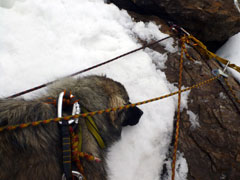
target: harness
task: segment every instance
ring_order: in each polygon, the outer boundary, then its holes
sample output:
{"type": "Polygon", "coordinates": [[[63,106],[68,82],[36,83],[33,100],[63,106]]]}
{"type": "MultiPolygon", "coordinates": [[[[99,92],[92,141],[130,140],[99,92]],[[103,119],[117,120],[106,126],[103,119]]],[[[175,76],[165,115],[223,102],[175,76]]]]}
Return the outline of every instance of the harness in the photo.
{"type": "MultiPolygon", "coordinates": [[[[62,144],[62,155],[63,171],[62,180],[72,180],[74,176],[77,180],[86,180],[81,162],[80,161],[80,157],[84,157],[88,160],[94,160],[98,162],[101,160],[81,151],[82,147],[82,127],[78,123],[78,118],[71,118],[73,119],[59,121],[59,126],[61,134],[62,144]],[[76,166],[78,170],[73,170],[72,164],[74,160],[76,166]]],[[[71,92],[64,91],[60,93],[57,101],[49,97],[49,104],[57,105],[57,116],[62,117],[63,110],[68,109],[72,107],[72,116],[77,115],[81,113],[81,111],[84,113],[88,112],[86,108],[80,107],[79,100],[74,97],[71,92]]],[[[100,148],[104,149],[105,145],[103,140],[95,123],[92,117],[86,116],[85,122],[89,132],[93,135],[100,148]]]]}

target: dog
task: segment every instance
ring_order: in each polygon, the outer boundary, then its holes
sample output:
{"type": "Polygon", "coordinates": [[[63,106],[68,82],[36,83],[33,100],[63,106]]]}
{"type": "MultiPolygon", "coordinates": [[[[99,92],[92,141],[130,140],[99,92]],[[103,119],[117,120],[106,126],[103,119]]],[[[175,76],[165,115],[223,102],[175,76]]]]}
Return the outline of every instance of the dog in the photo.
{"type": "MultiPolygon", "coordinates": [[[[29,179],[42,180],[61,180],[63,176],[62,149],[61,134],[59,124],[54,122],[47,124],[41,124],[37,126],[31,126],[24,128],[20,128],[10,131],[5,130],[0,133],[0,180],[25,180],[29,179]]],[[[110,108],[122,106],[130,103],[128,94],[123,85],[111,79],[104,76],[92,76],[94,75],[80,78],[68,78],[57,82],[49,87],[47,91],[47,95],[30,100],[18,99],[0,99],[0,126],[7,126],[36,121],[48,119],[56,117],[57,110],[56,107],[48,102],[49,97],[57,100],[59,93],[65,90],[70,91],[78,101],[80,105],[90,112],[110,108]]],[[[121,135],[122,126],[133,125],[137,124],[143,112],[139,108],[135,107],[129,109],[92,116],[106,147],[102,149],[86,126],[86,117],[78,117],[78,124],[82,129],[82,151],[90,154],[101,159],[101,162],[98,163],[81,159],[81,163],[84,171],[84,175],[87,180],[107,180],[106,165],[106,153],[109,147],[120,139],[121,135]]],[[[66,110],[63,115],[71,115],[70,110],[66,110]]]]}

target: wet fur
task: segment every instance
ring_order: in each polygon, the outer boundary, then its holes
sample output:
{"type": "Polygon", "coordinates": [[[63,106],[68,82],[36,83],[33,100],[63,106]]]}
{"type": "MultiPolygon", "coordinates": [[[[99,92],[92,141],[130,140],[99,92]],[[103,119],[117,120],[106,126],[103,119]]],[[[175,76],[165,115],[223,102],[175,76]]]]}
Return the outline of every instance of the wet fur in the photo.
{"type": "MultiPolygon", "coordinates": [[[[17,129],[13,131],[6,131],[0,132],[0,180],[24,180],[28,179],[43,180],[60,180],[62,175],[61,141],[58,123],[45,124],[34,127],[29,127],[22,129],[17,129]]],[[[71,91],[74,96],[81,100],[78,102],[89,111],[94,111],[111,107],[117,107],[129,103],[129,98],[125,89],[121,84],[105,77],[99,76],[88,76],[80,79],[67,79],[59,82],[51,86],[48,90],[48,94],[46,97],[37,98],[33,100],[15,99],[0,99],[0,126],[11,125],[34,121],[42,120],[56,117],[56,108],[52,105],[45,103],[48,96],[56,98],[62,90],[66,90],[71,91]]],[[[106,146],[105,150],[100,149],[94,138],[87,129],[84,118],[79,118],[79,123],[83,129],[83,141],[82,150],[102,159],[101,163],[90,162],[82,159],[82,161],[87,180],[103,180],[107,179],[105,160],[106,152],[107,148],[119,139],[121,135],[121,125],[126,117],[124,112],[105,113],[93,117],[99,129],[106,146]]]]}

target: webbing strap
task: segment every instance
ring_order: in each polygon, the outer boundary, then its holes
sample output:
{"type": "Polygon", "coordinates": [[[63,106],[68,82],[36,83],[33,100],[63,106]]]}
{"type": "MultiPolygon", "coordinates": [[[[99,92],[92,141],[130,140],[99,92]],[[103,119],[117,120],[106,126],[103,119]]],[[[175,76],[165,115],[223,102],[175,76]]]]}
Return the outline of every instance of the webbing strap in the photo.
{"type": "MultiPolygon", "coordinates": [[[[92,117],[91,116],[87,116],[86,123],[88,129],[96,140],[99,146],[103,149],[105,148],[105,145],[103,140],[101,136],[100,135],[99,131],[92,117]]],[[[84,108],[82,108],[82,111],[85,113],[89,112],[84,108]]]]}
{"type": "Polygon", "coordinates": [[[66,179],[66,180],[70,180],[72,179],[71,158],[71,141],[70,137],[69,126],[68,121],[62,121],[62,124],[60,125],[62,138],[62,150],[63,166],[63,171],[65,175],[66,179]]]}
{"type": "Polygon", "coordinates": [[[80,126],[78,126],[79,131],[78,134],[78,148],[77,148],[80,153],[82,150],[82,127],[80,126]]]}
{"type": "Polygon", "coordinates": [[[229,62],[229,60],[227,60],[218,56],[207,49],[207,47],[200,41],[193,36],[191,35],[189,35],[188,38],[195,42],[198,46],[196,46],[194,47],[200,51],[200,53],[201,53],[205,55],[210,59],[212,59],[213,58],[222,63],[225,65],[227,65],[227,63],[229,68],[230,67],[235,70],[239,72],[240,72],[240,67],[234,64],[229,64],[228,64],[229,62]]]}

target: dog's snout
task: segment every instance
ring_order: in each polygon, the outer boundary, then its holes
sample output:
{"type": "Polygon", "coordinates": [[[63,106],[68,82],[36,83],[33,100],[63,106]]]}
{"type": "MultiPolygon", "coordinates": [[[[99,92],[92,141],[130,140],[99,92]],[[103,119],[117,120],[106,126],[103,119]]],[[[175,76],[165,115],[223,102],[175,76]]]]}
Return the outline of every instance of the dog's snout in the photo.
{"type": "Polygon", "coordinates": [[[123,126],[132,125],[130,126],[136,125],[139,121],[142,115],[143,115],[143,111],[137,107],[133,107],[133,108],[128,109],[126,113],[126,118],[122,124],[122,126],[123,126]]]}

